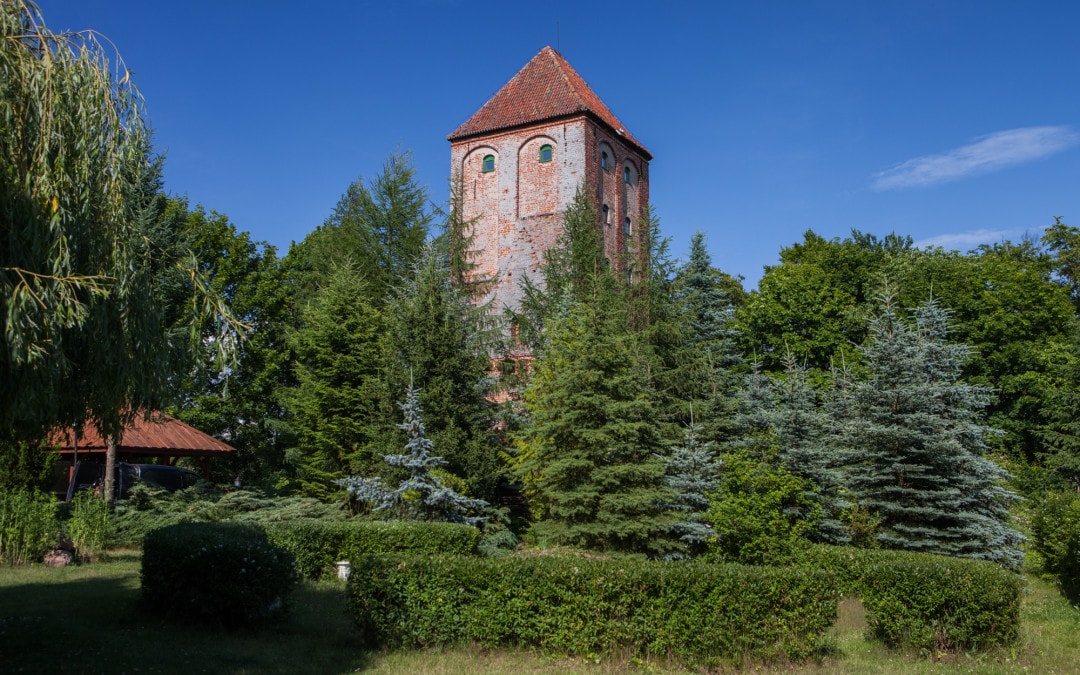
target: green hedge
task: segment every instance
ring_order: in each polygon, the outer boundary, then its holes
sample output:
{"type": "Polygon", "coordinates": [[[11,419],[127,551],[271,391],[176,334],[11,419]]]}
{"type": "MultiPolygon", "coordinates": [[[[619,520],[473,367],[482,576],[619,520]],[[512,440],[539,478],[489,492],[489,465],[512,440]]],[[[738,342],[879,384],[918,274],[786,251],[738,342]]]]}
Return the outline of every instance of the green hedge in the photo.
{"type": "Polygon", "coordinates": [[[689,665],[711,665],[722,661],[737,662],[746,657],[803,659],[818,650],[836,616],[838,594],[832,573],[811,570],[617,560],[595,560],[549,556],[486,559],[455,556],[373,557],[354,562],[347,590],[350,609],[365,641],[372,646],[413,647],[470,643],[493,647],[503,645],[533,647],[552,652],[595,658],[628,649],[641,656],[671,657],[689,665]]]}
{"type": "Polygon", "coordinates": [[[899,560],[870,565],[865,579],[862,598],[873,634],[891,646],[911,646],[925,650],[946,651],[961,649],[978,649],[1014,643],[1018,637],[1021,584],[1018,576],[987,562],[965,559],[939,558],[935,560],[899,560]]]}
{"type": "Polygon", "coordinates": [[[289,596],[299,582],[292,555],[269,542],[262,528],[228,523],[181,523],[151,531],[144,538],[141,577],[144,604],[149,611],[172,618],[228,627],[262,623],[279,618],[287,612],[289,596]]]}
{"type": "Polygon", "coordinates": [[[873,635],[891,646],[939,650],[977,649],[1014,643],[1018,636],[1021,583],[1019,576],[990,562],[902,551],[816,546],[808,552],[800,566],[834,571],[841,593],[860,597],[867,611],[867,619],[873,635]]]}
{"type": "Polygon", "coordinates": [[[331,572],[335,562],[343,560],[355,561],[366,555],[405,554],[471,554],[475,552],[480,534],[477,528],[467,525],[447,523],[358,521],[297,521],[266,526],[270,541],[293,554],[297,562],[297,568],[305,578],[318,578],[331,572]]]}

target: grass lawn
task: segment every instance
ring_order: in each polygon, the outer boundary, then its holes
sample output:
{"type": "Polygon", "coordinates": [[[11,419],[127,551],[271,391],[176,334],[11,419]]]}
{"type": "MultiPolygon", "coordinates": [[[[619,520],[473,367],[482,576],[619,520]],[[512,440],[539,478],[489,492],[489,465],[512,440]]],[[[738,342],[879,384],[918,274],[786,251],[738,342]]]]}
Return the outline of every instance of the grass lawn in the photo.
{"type": "MultiPolygon", "coordinates": [[[[0,568],[0,672],[159,673],[341,673],[350,672],[411,673],[669,672],[668,664],[621,659],[595,664],[577,660],[548,658],[521,651],[465,649],[386,653],[366,651],[356,644],[338,583],[306,584],[295,594],[293,619],[280,627],[249,632],[226,632],[173,625],[140,611],[139,553],[116,553],[109,562],[69,568],[0,568]]],[[[864,638],[865,623],[858,602],[845,601],[833,631],[834,649],[822,662],[795,668],[787,666],[777,670],[811,673],[952,672],[1007,673],[1080,673],[1080,611],[1069,606],[1050,586],[1030,576],[1024,601],[1022,644],[1008,651],[971,655],[946,655],[936,660],[920,655],[891,652],[864,638]]]]}

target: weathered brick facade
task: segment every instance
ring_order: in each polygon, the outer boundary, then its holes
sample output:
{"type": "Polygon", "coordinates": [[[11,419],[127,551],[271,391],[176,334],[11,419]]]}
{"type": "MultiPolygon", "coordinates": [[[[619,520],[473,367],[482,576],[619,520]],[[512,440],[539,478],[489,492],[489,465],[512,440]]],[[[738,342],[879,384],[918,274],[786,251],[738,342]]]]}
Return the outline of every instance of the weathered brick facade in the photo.
{"type": "Polygon", "coordinates": [[[473,222],[475,277],[492,280],[490,296],[498,310],[519,308],[521,299],[520,279],[525,275],[538,282],[544,251],[553,246],[562,230],[562,214],[582,183],[596,202],[607,255],[619,266],[629,241],[644,246],[644,237],[637,230],[648,201],[648,151],[634,139],[566,61],[547,46],[471,118],[450,135],[452,175],[461,183],[463,218],[473,222]]]}

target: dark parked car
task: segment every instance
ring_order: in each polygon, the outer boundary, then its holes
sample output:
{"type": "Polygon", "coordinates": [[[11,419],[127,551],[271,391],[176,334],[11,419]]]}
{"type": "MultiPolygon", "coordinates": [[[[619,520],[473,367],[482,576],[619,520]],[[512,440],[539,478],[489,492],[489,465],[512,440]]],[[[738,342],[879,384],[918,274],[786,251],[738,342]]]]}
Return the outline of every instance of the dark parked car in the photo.
{"type": "MultiPolygon", "coordinates": [[[[161,487],[171,492],[190,487],[202,480],[201,476],[193,471],[175,466],[156,464],[130,464],[121,462],[117,464],[115,486],[117,499],[126,499],[130,490],[137,482],[142,481],[161,487]]],[[[67,492],[67,500],[71,500],[74,494],[80,490],[90,488],[100,491],[104,482],[104,465],[99,463],[79,462],[67,492]]]]}

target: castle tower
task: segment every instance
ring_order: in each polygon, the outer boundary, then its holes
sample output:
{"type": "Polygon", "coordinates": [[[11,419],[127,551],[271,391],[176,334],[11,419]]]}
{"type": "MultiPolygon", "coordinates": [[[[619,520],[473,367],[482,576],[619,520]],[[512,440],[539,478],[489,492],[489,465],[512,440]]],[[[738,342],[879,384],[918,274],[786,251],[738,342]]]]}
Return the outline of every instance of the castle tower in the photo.
{"type": "Polygon", "coordinates": [[[653,157],[625,128],[567,61],[551,47],[545,47],[466,122],[450,134],[452,174],[461,184],[463,219],[473,222],[474,276],[493,281],[489,294],[497,311],[520,307],[522,275],[539,281],[544,251],[554,245],[561,232],[563,214],[582,182],[594,197],[600,216],[606,255],[618,266],[623,256],[617,255],[633,242],[648,202],[648,163],[653,157]]]}

